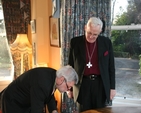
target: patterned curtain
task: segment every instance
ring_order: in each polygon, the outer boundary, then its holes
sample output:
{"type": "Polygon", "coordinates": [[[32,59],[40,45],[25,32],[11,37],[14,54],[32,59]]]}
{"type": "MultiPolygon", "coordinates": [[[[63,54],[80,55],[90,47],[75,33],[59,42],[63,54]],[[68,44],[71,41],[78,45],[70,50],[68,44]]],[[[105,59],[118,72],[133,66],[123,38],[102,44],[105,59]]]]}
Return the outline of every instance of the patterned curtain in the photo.
{"type": "MultiPolygon", "coordinates": [[[[108,37],[110,36],[111,24],[111,0],[61,0],[61,12],[60,16],[61,30],[61,56],[62,66],[66,65],[68,64],[68,60],[69,48],[71,38],[85,34],[84,33],[84,26],[87,22],[90,17],[95,16],[100,18],[100,19],[105,21],[105,30],[103,34],[100,34],[108,37]]],[[[62,113],[68,113],[72,112],[73,109],[77,109],[73,107],[75,106],[76,108],[75,102],[74,104],[73,99],[70,99],[68,98],[66,93],[65,93],[63,94],[62,95],[62,113]]]]}
{"type": "Polygon", "coordinates": [[[67,65],[68,61],[68,57],[69,47],[70,39],[76,36],[79,36],[84,34],[84,26],[87,22],[90,17],[95,16],[100,18],[100,19],[105,21],[105,32],[102,34],[109,37],[110,36],[111,24],[111,0],[61,0],[61,14],[60,18],[61,24],[61,35],[62,41],[61,45],[62,49],[62,65],[67,65]]]}
{"type": "Polygon", "coordinates": [[[31,11],[30,0],[1,0],[3,9],[4,17],[6,32],[7,37],[8,41],[8,44],[12,44],[16,38],[17,34],[27,34],[28,30],[28,24],[30,23],[31,17],[31,11]]]}
{"type": "MultiPolygon", "coordinates": [[[[27,34],[28,32],[28,24],[30,23],[31,17],[31,9],[30,0],[1,0],[2,4],[3,11],[4,15],[5,26],[6,32],[6,37],[8,41],[8,42],[9,47],[11,43],[12,44],[15,41],[17,34],[27,34]]],[[[21,73],[20,74],[21,68],[20,69],[21,65],[21,55],[17,53],[13,53],[15,54],[12,54],[12,56],[14,67],[14,76],[16,77],[20,75],[21,73]]],[[[24,68],[25,69],[27,70],[28,66],[27,66],[29,61],[31,60],[27,59],[27,54],[26,52],[23,56],[23,60],[24,68]]]]}

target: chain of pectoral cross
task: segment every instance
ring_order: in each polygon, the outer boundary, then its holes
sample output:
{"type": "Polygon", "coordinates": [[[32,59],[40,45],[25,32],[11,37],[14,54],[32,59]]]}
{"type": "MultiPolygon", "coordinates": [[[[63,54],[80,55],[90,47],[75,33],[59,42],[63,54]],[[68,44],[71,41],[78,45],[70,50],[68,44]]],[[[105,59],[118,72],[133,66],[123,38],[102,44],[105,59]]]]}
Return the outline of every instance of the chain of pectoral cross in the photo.
{"type": "Polygon", "coordinates": [[[86,45],[87,51],[89,62],[85,65],[89,68],[93,67],[92,66],[91,59],[93,55],[96,45],[96,41],[95,43],[91,54],[91,56],[88,49],[87,42],[86,45]]]}

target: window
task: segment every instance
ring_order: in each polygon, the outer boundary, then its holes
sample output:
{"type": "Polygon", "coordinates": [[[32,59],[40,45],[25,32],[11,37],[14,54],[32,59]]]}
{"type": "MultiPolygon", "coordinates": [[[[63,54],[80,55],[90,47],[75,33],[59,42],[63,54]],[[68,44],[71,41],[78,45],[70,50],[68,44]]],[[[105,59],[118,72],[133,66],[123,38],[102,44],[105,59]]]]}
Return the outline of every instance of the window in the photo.
{"type": "Polygon", "coordinates": [[[111,30],[111,38],[113,45],[115,58],[116,70],[116,86],[117,92],[116,99],[121,102],[125,102],[122,100],[127,100],[127,103],[131,103],[135,105],[138,105],[141,101],[141,96],[140,98],[141,92],[141,77],[139,74],[139,56],[141,53],[141,6],[140,8],[141,1],[139,0],[121,0],[112,0],[111,9],[112,18],[111,19],[112,25],[111,30]]]}
{"type": "Polygon", "coordinates": [[[10,51],[10,50],[7,39],[6,34],[4,19],[3,15],[3,11],[2,7],[1,0],[0,1],[0,91],[1,91],[13,80],[14,72],[14,67],[12,61],[12,57],[10,51]]]}

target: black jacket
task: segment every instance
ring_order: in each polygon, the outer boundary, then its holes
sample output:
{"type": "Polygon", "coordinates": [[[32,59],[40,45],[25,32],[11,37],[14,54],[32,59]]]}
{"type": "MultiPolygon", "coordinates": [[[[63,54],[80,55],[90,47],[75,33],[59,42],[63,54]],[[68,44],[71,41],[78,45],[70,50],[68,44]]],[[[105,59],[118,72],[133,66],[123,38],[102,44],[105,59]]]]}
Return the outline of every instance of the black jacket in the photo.
{"type": "Polygon", "coordinates": [[[38,68],[34,68],[26,72],[21,75],[16,79],[4,90],[3,97],[3,102],[1,103],[6,103],[7,106],[3,105],[7,112],[6,113],[18,113],[22,112],[19,110],[26,110],[30,109],[30,113],[42,113],[45,105],[46,103],[48,106],[48,108],[50,112],[57,109],[56,107],[56,103],[54,97],[54,95],[52,95],[53,89],[55,82],[56,74],[56,70],[55,70],[51,68],[42,67],[38,68]],[[9,108],[13,110],[13,111],[8,112],[8,110],[9,108]],[[12,109],[11,107],[12,105],[12,109]],[[15,111],[16,109],[16,112],[15,111]]]}
{"type": "MultiPolygon", "coordinates": [[[[102,36],[100,36],[97,38],[98,42],[98,52],[99,66],[102,79],[106,93],[107,99],[109,102],[110,98],[110,89],[115,89],[115,69],[114,58],[112,44],[110,39],[106,37],[102,36]]],[[[86,64],[85,43],[85,36],[80,36],[71,39],[70,50],[69,59],[69,63],[76,71],[79,77],[79,81],[77,85],[75,86],[74,87],[74,96],[77,96],[73,98],[76,100],[79,92],[79,87],[80,87],[83,76],[83,74],[84,68],[86,64]]]]}

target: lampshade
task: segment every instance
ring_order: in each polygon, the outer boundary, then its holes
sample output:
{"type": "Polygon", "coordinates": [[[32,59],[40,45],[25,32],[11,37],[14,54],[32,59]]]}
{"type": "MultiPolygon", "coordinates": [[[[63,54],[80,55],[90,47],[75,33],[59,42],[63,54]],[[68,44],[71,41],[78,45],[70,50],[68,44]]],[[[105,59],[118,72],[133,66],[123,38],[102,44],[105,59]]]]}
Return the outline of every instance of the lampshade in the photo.
{"type": "Polygon", "coordinates": [[[16,77],[23,73],[24,72],[30,69],[31,67],[32,61],[31,57],[32,53],[32,46],[29,42],[27,36],[27,34],[17,34],[16,40],[10,45],[11,53],[12,51],[12,56],[14,64],[15,75],[16,77]]]}
{"type": "Polygon", "coordinates": [[[20,54],[22,52],[27,52],[31,53],[32,51],[32,47],[28,40],[27,35],[28,34],[17,34],[16,40],[13,42],[14,43],[10,45],[10,47],[11,51],[15,51],[18,52],[19,50],[20,54]]]}

